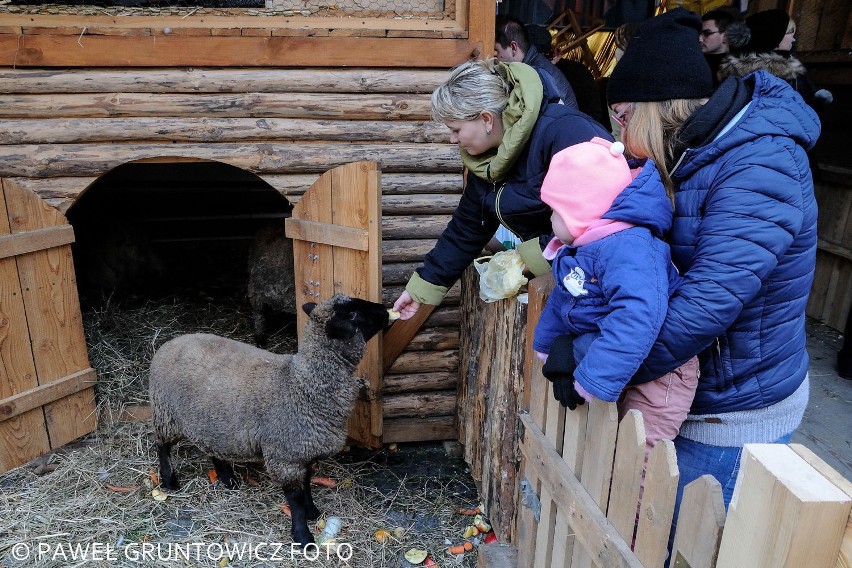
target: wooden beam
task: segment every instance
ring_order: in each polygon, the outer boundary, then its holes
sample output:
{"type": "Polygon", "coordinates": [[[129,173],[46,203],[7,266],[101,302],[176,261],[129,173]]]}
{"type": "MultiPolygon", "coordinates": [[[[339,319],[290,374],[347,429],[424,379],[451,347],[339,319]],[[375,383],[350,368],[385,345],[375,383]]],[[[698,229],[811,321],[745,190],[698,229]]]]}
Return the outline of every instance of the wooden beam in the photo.
{"type": "Polygon", "coordinates": [[[404,350],[419,331],[424,322],[432,313],[436,306],[426,304],[422,304],[414,316],[407,320],[399,320],[395,321],[389,330],[383,334],[383,367],[385,374],[390,369],[404,350]]]}
{"type": "Polygon", "coordinates": [[[0,422],[7,420],[28,411],[77,393],[94,386],[97,381],[96,373],[93,368],[88,368],[27,390],[6,398],[0,401],[0,422]]]}
{"type": "Polygon", "coordinates": [[[474,48],[466,39],[374,38],[340,37],[230,37],[216,36],[202,37],[173,35],[128,37],[63,35],[25,35],[0,34],[0,65],[14,67],[169,67],[175,66],[246,67],[305,66],[306,61],[313,67],[360,67],[449,68],[467,60],[474,48]]]}
{"type": "Polygon", "coordinates": [[[0,259],[34,252],[72,243],[75,239],[73,227],[69,225],[61,225],[47,228],[32,230],[27,232],[4,235],[0,236],[0,259]]]}
{"type": "Polygon", "coordinates": [[[543,433],[529,414],[521,414],[520,419],[525,429],[521,449],[526,459],[526,465],[535,472],[561,510],[569,511],[570,516],[569,523],[590,556],[596,559],[597,565],[612,568],[643,568],[642,564],[614,528],[606,519],[594,500],[576,478],[568,466],[546,440],[543,433]]]}
{"type": "Polygon", "coordinates": [[[454,416],[434,416],[426,418],[392,418],[383,420],[383,442],[387,443],[438,440],[457,440],[457,432],[454,416]]]}
{"type": "Polygon", "coordinates": [[[292,217],[285,219],[285,231],[288,238],[364,251],[369,250],[368,243],[369,235],[367,230],[303,220],[292,217]]]}
{"type": "Polygon", "coordinates": [[[852,249],[848,248],[828,242],[822,239],[818,239],[817,249],[822,251],[843,258],[852,262],[852,249]]]}

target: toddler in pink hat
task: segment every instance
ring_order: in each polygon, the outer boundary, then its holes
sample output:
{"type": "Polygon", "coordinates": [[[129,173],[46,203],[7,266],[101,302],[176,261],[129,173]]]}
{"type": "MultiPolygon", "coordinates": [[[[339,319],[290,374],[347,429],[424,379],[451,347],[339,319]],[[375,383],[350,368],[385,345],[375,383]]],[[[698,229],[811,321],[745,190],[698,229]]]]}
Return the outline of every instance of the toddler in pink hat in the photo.
{"type": "Polygon", "coordinates": [[[674,439],[688,412],[697,386],[698,358],[694,358],[669,374],[637,385],[632,378],[647,355],[666,316],[669,299],[681,282],[672,262],[668,245],[662,239],[671,226],[673,208],[652,160],[632,170],[623,155],[624,145],[597,138],[565,149],[554,155],[541,188],[541,200],[553,209],[551,219],[555,236],[543,253],[551,261],[556,285],[549,297],[535,330],[533,347],[545,361],[543,372],[553,383],[554,397],[570,409],[593,398],[617,402],[621,417],[631,408],[642,411],[645,423],[647,451],[661,439],[674,439]]]}

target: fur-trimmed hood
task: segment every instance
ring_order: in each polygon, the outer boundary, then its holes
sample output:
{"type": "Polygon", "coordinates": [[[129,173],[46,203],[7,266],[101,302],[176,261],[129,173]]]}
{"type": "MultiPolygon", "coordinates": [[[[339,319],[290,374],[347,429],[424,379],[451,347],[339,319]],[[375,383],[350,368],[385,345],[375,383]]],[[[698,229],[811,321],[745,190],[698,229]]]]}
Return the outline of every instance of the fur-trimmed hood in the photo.
{"type": "Polygon", "coordinates": [[[806,74],[806,70],[804,66],[797,58],[773,52],[767,53],[748,53],[737,56],[730,55],[723,59],[719,68],[719,72],[722,78],[729,76],[743,77],[757,70],[765,70],[771,74],[789,82],[795,81],[800,77],[806,74]]]}

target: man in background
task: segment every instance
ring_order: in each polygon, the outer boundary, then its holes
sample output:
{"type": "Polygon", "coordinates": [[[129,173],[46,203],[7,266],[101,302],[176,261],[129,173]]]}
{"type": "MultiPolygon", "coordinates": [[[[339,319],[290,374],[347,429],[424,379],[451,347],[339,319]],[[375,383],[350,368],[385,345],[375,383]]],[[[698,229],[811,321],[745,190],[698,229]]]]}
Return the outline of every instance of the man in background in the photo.
{"type": "Polygon", "coordinates": [[[578,108],[577,100],[570,84],[566,78],[553,63],[532,44],[526,27],[521,21],[510,16],[496,16],[495,53],[502,62],[522,62],[538,70],[544,82],[548,83],[545,87],[559,97],[562,103],[572,108],[578,108]]]}
{"type": "Polygon", "coordinates": [[[714,80],[714,84],[718,84],[717,72],[724,56],[730,51],[730,47],[727,32],[730,25],[739,19],[732,12],[722,9],[709,10],[702,17],[702,30],[699,36],[699,43],[702,51],[711,69],[714,80]]]}

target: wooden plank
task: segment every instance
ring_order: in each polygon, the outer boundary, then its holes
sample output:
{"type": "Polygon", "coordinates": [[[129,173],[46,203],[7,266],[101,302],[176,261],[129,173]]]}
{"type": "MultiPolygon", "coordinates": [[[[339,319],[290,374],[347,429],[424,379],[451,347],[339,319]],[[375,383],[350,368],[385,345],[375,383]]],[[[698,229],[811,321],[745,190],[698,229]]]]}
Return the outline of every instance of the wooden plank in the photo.
{"type": "MultiPolygon", "coordinates": [[[[90,367],[80,311],[70,245],[69,244],[16,257],[33,353],[38,384],[43,385],[90,367]]],[[[96,426],[94,388],[89,388],[45,405],[44,410],[51,448],[58,447],[94,430],[96,426]]],[[[7,205],[11,232],[21,233],[68,223],[64,217],[32,193],[5,181],[3,185],[7,205]]]]}
{"type": "Polygon", "coordinates": [[[717,568],[746,566],[758,568],[769,567],[781,568],[806,566],[815,568],[835,566],[852,505],[852,498],[823,476],[790,448],[781,444],[746,444],[741,458],[738,479],[730,505],[720,548],[717,568]]]}
{"type": "Polygon", "coordinates": [[[0,400],[0,422],[14,417],[57,400],[77,393],[85,389],[91,388],[98,382],[94,369],[89,368],[13,395],[0,400]]]}
{"type": "MultiPolygon", "coordinates": [[[[355,249],[351,243],[336,245],[333,250],[334,280],[335,291],[376,302],[382,302],[381,267],[380,255],[381,247],[380,218],[380,175],[378,164],[374,162],[357,162],[332,170],[332,192],[330,196],[332,207],[332,223],[342,229],[347,227],[366,232],[367,241],[365,249],[355,249]]],[[[383,371],[382,364],[382,341],[380,334],[369,341],[367,350],[355,373],[364,378],[367,386],[366,398],[358,398],[349,422],[349,434],[368,447],[380,447],[382,427],[382,401],[379,396],[383,371]]]]}
{"type": "Polygon", "coordinates": [[[852,261],[852,249],[831,243],[822,239],[818,239],[817,247],[820,250],[844,259],[848,261],[852,261]]]}
{"type": "Polygon", "coordinates": [[[466,39],[320,37],[307,38],[273,37],[190,37],[174,35],[126,37],[104,36],[86,36],[81,46],[78,35],[10,35],[0,35],[0,65],[32,67],[298,67],[309,61],[311,67],[361,67],[450,68],[468,59],[473,49],[466,39]]]}
{"type": "Polygon", "coordinates": [[[557,504],[570,512],[570,524],[583,546],[595,558],[599,565],[614,568],[622,567],[643,568],[638,558],[628,548],[621,537],[608,522],[592,497],[574,476],[555,450],[551,448],[544,435],[529,415],[521,415],[520,419],[525,429],[524,441],[521,447],[528,466],[534,470],[542,482],[549,490],[557,504]]]}
{"type": "MultiPolygon", "coordinates": [[[[274,117],[246,118],[256,113],[249,109],[228,111],[242,116],[225,118],[219,109],[209,109],[210,116],[198,117],[186,117],[182,116],[83,118],[46,117],[33,113],[31,119],[7,119],[0,122],[0,144],[28,144],[156,141],[177,142],[231,142],[256,140],[341,141],[386,141],[416,143],[449,143],[449,132],[443,125],[422,119],[396,120],[391,123],[384,120],[356,120],[316,118],[280,118],[274,117]]],[[[356,100],[363,95],[349,95],[349,100],[356,100]]],[[[200,95],[186,95],[192,99],[200,95]]]]}
{"type": "Polygon", "coordinates": [[[662,567],[668,553],[667,548],[672,522],[679,475],[674,444],[669,440],[662,440],[652,449],[648,459],[647,469],[644,482],[644,490],[642,495],[634,551],[646,568],[662,567]]]}
{"type": "MultiPolygon", "coordinates": [[[[789,447],[812,467],[847,495],[852,497],[852,482],[841,475],[807,447],[799,444],[790,444],[789,447]]],[[[852,514],[850,514],[841,544],[840,551],[837,559],[836,568],[848,568],[852,567],[852,514]]]]}
{"type": "Polygon", "coordinates": [[[643,419],[640,410],[629,410],[620,423],[618,429],[610,497],[607,512],[607,517],[624,540],[628,543],[632,543],[637,517],[640,489],[644,471],[646,438],[643,419]]]}
{"type": "Polygon", "coordinates": [[[365,160],[381,162],[383,171],[395,171],[444,172],[457,170],[460,163],[456,145],[428,144],[416,144],[307,142],[300,144],[285,143],[157,144],[77,144],[0,146],[0,177],[29,177],[98,176],[128,162],[157,158],[209,160],[223,162],[256,174],[300,173],[319,172],[348,163],[365,160]]]}
{"type": "Polygon", "coordinates": [[[454,371],[458,370],[459,354],[457,350],[445,350],[443,351],[417,352],[403,352],[387,372],[391,373],[398,374],[417,372],[433,372],[454,371]]]}
{"type": "Polygon", "coordinates": [[[398,320],[392,324],[391,328],[384,334],[383,341],[383,371],[386,373],[392,368],[397,359],[408,345],[413,338],[419,331],[427,318],[431,315],[435,308],[435,306],[423,304],[414,316],[407,320],[398,320]]]}
{"type": "Polygon", "coordinates": [[[433,249],[437,239],[384,239],[382,245],[382,255],[383,263],[396,262],[409,262],[416,261],[421,262],[425,255],[433,249]]]}
{"type": "Polygon", "coordinates": [[[0,69],[0,93],[38,94],[57,93],[73,94],[84,93],[118,93],[145,92],[168,93],[315,93],[369,93],[374,92],[397,93],[430,93],[448,78],[447,69],[349,69],[345,68],[327,69],[200,69],[196,68],[158,69],[19,69],[0,69]]]}
{"type": "MultiPolygon", "coordinates": [[[[2,258],[0,262],[0,399],[7,398],[38,385],[31,344],[29,338],[22,292],[15,258],[2,258]]],[[[0,423],[0,474],[49,451],[50,447],[43,410],[37,409],[0,423]]],[[[0,180],[0,235],[7,235],[11,231],[3,188],[9,181],[0,180]]]]}
{"type": "MultiPolygon", "coordinates": [[[[618,425],[618,412],[615,404],[598,401],[593,401],[584,406],[588,407],[588,420],[585,435],[585,443],[580,481],[598,505],[601,511],[607,510],[618,425]]],[[[575,546],[573,550],[573,559],[572,568],[580,568],[584,566],[592,566],[592,556],[588,550],[575,546]]]]}
{"type": "Polygon", "coordinates": [[[363,251],[367,251],[369,234],[367,230],[353,228],[302,220],[297,218],[285,218],[286,234],[289,238],[363,251]]]}
{"type": "Polygon", "coordinates": [[[383,439],[384,443],[442,440],[456,440],[457,436],[456,420],[454,416],[434,416],[436,417],[386,419],[383,423],[383,439]]]}
{"type": "Polygon", "coordinates": [[[74,242],[74,231],[71,225],[66,224],[42,229],[38,229],[25,233],[12,234],[0,236],[0,259],[29,253],[68,244],[74,242]]]}
{"type": "Polygon", "coordinates": [[[421,238],[436,239],[440,237],[451,219],[452,215],[402,215],[383,217],[381,221],[383,237],[388,239],[401,238],[421,238]]]}
{"type": "Polygon", "coordinates": [[[704,475],[687,485],[684,489],[671,556],[674,560],[673,567],[686,566],[693,568],[713,568],[716,564],[726,515],[721,486],[718,481],[710,475],[704,475]]]}

